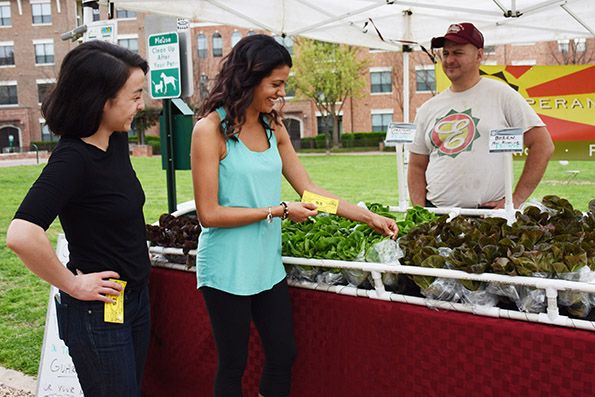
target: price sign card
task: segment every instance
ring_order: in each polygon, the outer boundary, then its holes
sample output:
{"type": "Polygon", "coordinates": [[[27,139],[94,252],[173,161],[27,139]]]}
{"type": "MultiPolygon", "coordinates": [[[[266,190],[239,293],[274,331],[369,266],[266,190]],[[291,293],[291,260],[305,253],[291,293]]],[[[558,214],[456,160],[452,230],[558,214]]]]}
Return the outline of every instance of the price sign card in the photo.
{"type": "Polygon", "coordinates": [[[523,149],[523,132],[521,128],[507,128],[503,129],[495,129],[490,131],[489,140],[489,153],[500,153],[504,152],[515,153],[522,153],[523,149]]]}
{"type": "Polygon", "coordinates": [[[105,302],[104,313],[104,322],[117,323],[123,324],[124,320],[124,292],[126,285],[126,281],[121,280],[117,279],[111,279],[109,280],[119,284],[123,287],[118,296],[112,295],[106,295],[115,301],[112,303],[105,302]]]}
{"type": "Polygon", "coordinates": [[[385,141],[385,146],[394,146],[397,144],[412,143],[414,140],[416,129],[415,124],[409,123],[402,123],[390,122],[388,126],[385,141]]]}
{"type": "Polygon", "coordinates": [[[314,203],[317,207],[318,212],[325,212],[333,214],[336,214],[338,209],[339,201],[338,199],[330,198],[316,194],[312,192],[305,190],[302,197],[302,202],[309,203],[314,203]]]}

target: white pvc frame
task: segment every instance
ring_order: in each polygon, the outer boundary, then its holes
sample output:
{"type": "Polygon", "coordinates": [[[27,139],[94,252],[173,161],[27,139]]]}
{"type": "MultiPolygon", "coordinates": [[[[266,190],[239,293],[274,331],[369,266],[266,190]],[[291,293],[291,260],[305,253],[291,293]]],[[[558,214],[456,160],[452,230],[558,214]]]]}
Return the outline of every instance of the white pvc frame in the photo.
{"type": "MultiPolygon", "coordinates": [[[[595,283],[578,282],[565,280],[503,275],[490,273],[472,274],[457,270],[428,268],[415,266],[408,266],[393,264],[301,258],[283,256],[283,264],[314,266],[320,267],[357,269],[370,272],[374,282],[374,290],[362,289],[347,285],[340,285],[332,286],[325,284],[290,280],[289,284],[296,287],[304,288],[346,295],[375,299],[415,304],[435,308],[465,312],[479,315],[520,320],[595,331],[595,322],[571,318],[567,316],[560,316],[557,301],[558,292],[569,290],[591,293],[595,293],[595,283]],[[382,280],[382,273],[390,273],[438,277],[443,278],[472,280],[486,282],[496,282],[527,286],[546,290],[547,308],[546,313],[528,313],[491,307],[441,301],[392,293],[385,290],[382,280]]],[[[184,255],[181,248],[149,247],[151,254],[184,255]]],[[[193,272],[195,268],[176,264],[169,263],[165,264],[155,264],[155,266],[193,272]]],[[[187,255],[196,255],[196,250],[191,250],[187,255]]]]}

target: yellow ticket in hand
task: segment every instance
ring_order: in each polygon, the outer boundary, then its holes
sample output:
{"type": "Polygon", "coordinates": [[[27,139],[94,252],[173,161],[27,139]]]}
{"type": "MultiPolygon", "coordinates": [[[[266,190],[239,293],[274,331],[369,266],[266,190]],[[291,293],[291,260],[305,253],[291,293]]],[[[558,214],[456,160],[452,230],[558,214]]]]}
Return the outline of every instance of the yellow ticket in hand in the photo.
{"type": "Polygon", "coordinates": [[[122,280],[116,279],[108,279],[121,285],[122,285],[122,289],[119,296],[112,295],[108,295],[106,296],[114,300],[114,303],[105,302],[104,311],[104,321],[112,323],[120,323],[120,324],[124,322],[124,293],[127,282],[122,280]]]}
{"type": "Polygon", "coordinates": [[[331,198],[319,195],[309,191],[305,190],[302,197],[301,201],[308,203],[314,203],[317,207],[318,212],[325,212],[333,214],[336,214],[338,209],[339,201],[338,199],[331,198]]]}

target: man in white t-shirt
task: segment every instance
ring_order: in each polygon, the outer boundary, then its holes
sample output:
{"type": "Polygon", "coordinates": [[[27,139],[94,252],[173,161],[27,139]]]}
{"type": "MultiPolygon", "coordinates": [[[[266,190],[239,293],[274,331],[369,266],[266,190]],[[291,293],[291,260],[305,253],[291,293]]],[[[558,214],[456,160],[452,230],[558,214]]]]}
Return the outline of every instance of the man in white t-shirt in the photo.
{"type": "Polygon", "coordinates": [[[480,77],[479,67],[483,56],[483,35],[470,23],[451,24],[445,36],[432,39],[432,48],[442,48],[442,67],[452,86],[425,103],[419,110],[416,117],[416,138],[411,146],[408,173],[409,194],[413,205],[474,208],[504,208],[504,190],[505,154],[488,153],[489,130],[514,127],[521,128],[524,133],[524,144],[529,149],[522,174],[513,193],[514,207],[518,208],[531,194],[542,178],[554,148],[550,135],[544,124],[522,96],[506,84],[492,79],[480,77]]]}

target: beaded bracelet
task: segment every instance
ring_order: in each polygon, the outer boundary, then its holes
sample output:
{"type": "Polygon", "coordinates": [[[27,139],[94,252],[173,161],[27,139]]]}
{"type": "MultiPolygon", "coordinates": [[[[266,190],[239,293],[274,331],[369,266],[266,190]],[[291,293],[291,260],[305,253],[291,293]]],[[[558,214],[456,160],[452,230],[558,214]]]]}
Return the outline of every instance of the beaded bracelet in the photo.
{"type": "Polygon", "coordinates": [[[282,201],[280,204],[283,208],[283,215],[282,213],[281,219],[284,220],[288,218],[289,213],[288,206],[286,202],[282,201]]]}

